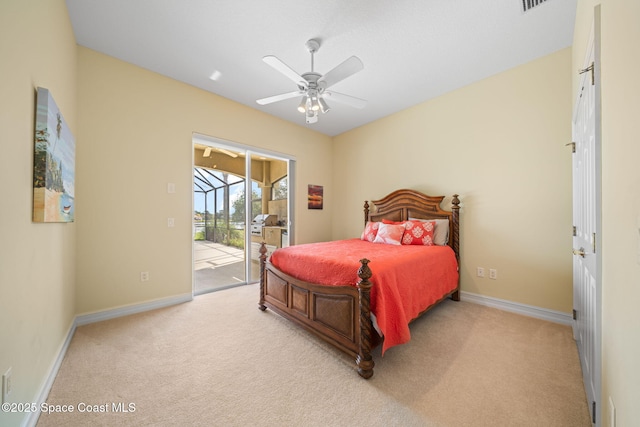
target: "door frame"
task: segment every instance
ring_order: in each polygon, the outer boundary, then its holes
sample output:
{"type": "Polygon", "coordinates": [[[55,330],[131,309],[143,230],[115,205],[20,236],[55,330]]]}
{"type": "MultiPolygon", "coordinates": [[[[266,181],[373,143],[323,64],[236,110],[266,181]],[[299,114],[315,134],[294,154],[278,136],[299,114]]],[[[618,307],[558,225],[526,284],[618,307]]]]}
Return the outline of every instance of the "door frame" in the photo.
{"type": "MultiPolygon", "coordinates": [[[[270,150],[252,146],[199,133],[193,131],[192,138],[192,169],[195,163],[193,156],[193,146],[197,144],[214,147],[219,147],[239,151],[243,151],[245,155],[245,173],[246,173],[244,190],[246,195],[252,195],[251,172],[251,160],[252,156],[260,156],[270,158],[287,162],[288,190],[287,210],[288,212],[288,224],[287,224],[289,239],[291,245],[295,244],[295,192],[296,160],[295,156],[270,150]]],[[[251,213],[251,197],[245,197],[245,281],[236,285],[239,286],[249,284],[254,282],[251,277],[251,237],[246,228],[252,222],[251,213]]],[[[195,287],[195,274],[193,274],[193,268],[195,260],[195,256],[192,243],[192,294],[195,287]]],[[[193,193],[191,203],[193,210],[194,200],[193,193]]],[[[223,289],[229,288],[225,286],[223,289]]]]}

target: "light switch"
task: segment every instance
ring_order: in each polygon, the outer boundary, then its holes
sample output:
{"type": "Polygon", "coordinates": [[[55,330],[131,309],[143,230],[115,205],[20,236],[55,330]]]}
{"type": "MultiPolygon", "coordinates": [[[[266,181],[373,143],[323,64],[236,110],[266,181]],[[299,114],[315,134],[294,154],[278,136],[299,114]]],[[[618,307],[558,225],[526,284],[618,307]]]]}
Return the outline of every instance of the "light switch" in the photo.
{"type": "Polygon", "coordinates": [[[175,183],[168,183],[167,186],[167,192],[171,194],[171,193],[175,193],[175,183]]]}
{"type": "Polygon", "coordinates": [[[175,223],[174,218],[168,218],[168,222],[167,223],[169,228],[174,227],[175,223]]]}

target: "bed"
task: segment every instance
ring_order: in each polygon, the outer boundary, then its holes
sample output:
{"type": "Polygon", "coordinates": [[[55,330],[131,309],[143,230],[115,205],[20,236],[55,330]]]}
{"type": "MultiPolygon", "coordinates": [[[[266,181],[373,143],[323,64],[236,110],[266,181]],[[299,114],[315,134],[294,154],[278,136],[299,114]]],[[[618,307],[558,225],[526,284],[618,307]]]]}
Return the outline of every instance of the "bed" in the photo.
{"type": "Polygon", "coordinates": [[[259,308],[264,311],[268,308],[312,333],[344,352],[354,357],[358,374],[365,379],[373,375],[372,349],[382,344],[382,352],[409,339],[409,323],[440,302],[448,298],[459,301],[459,216],[460,202],[458,194],[452,196],[450,211],[440,207],[445,196],[429,196],[414,190],[402,189],[393,192],[379,200],[364,203],[364,231],[359,239],[299,245],[278,249],[267,259],[266,244],[262,244],[260,250],[260,291],[259,308]],[[386,236],[387,231],[417,225],[426,228],[436,226],[434,233],[427,238],[439,240],[438,244],[381,244],[366,233],[374,228],[379,236],[386,236]]]}

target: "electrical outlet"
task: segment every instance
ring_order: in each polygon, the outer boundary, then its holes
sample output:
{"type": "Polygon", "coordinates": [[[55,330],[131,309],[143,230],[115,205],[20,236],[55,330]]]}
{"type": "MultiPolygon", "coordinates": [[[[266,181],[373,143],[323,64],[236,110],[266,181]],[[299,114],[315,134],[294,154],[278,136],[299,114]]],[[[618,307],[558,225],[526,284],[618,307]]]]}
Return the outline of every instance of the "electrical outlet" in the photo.
{"type": "Polygon", "coordinates": [[[144,282],[149,281],[149,272],[141,272],[140,275],[140,281],[144,282]]]}
{"type": "Polygon", "coordinates": [[[495,269],[489,269],[489,278],[492,279],[496,280],[497,278],[497,270],[495,269]]]}
{"type": "Polygon", "coordinates": [[[167,191],[170,195],[171,194],[175,193],[176,190],[175,183],[168,183],[167,186],[167,191]]]}
{"type": "Polygon", "coordinates": [[[2,379],[2,403],[6,403],[9,395],[11,394],[12,390],[12,379],[11,377],[12,371],[11,367],[3,374],[2,379]]]}
{"type": "Polygon", "coordinates": [[[485,271],[483,267],[477,267],[477,276],[481,278],[484,278],[485,276],[485,271]]]}

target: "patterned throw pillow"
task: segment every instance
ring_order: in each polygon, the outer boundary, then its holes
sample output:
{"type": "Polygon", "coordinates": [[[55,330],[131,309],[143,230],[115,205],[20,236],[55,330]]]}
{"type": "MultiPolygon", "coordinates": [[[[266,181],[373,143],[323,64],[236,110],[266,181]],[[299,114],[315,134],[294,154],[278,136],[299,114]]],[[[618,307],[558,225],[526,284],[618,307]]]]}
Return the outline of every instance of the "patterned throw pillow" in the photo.
{"type": "Polygon", "coordinates": [[[409,220],[424,221],[435,221],[434,235],[433,240],[435,245],[443,246],[448,244],[449,240],[449,219],[434,219],[428,220],[410,217],[409,220]]]}
{"type": "Polygon", "coordinates": [[[431,246],[435,244],[433,240],[435,225],[435,221],[405,221],[405,231],[402,240],[402,245],[420,245],[431,246]]]}
{"type": "Polygon", "coordinates": [[[376,238],[374,239],[373,243],[382,243],[396,245],[400,245],[403,235],[405,231],[405,225],[401,224],[387,224],[381,223],[379,226],[376,238]]]}
{"type": "Polygon", "coordinates": [[[380,223],[381,222],[376,222],[368,221],[363,232],[361,236],[361,240],[372,242],[374,241],[377,235],[378,230],[380,223]]]}

